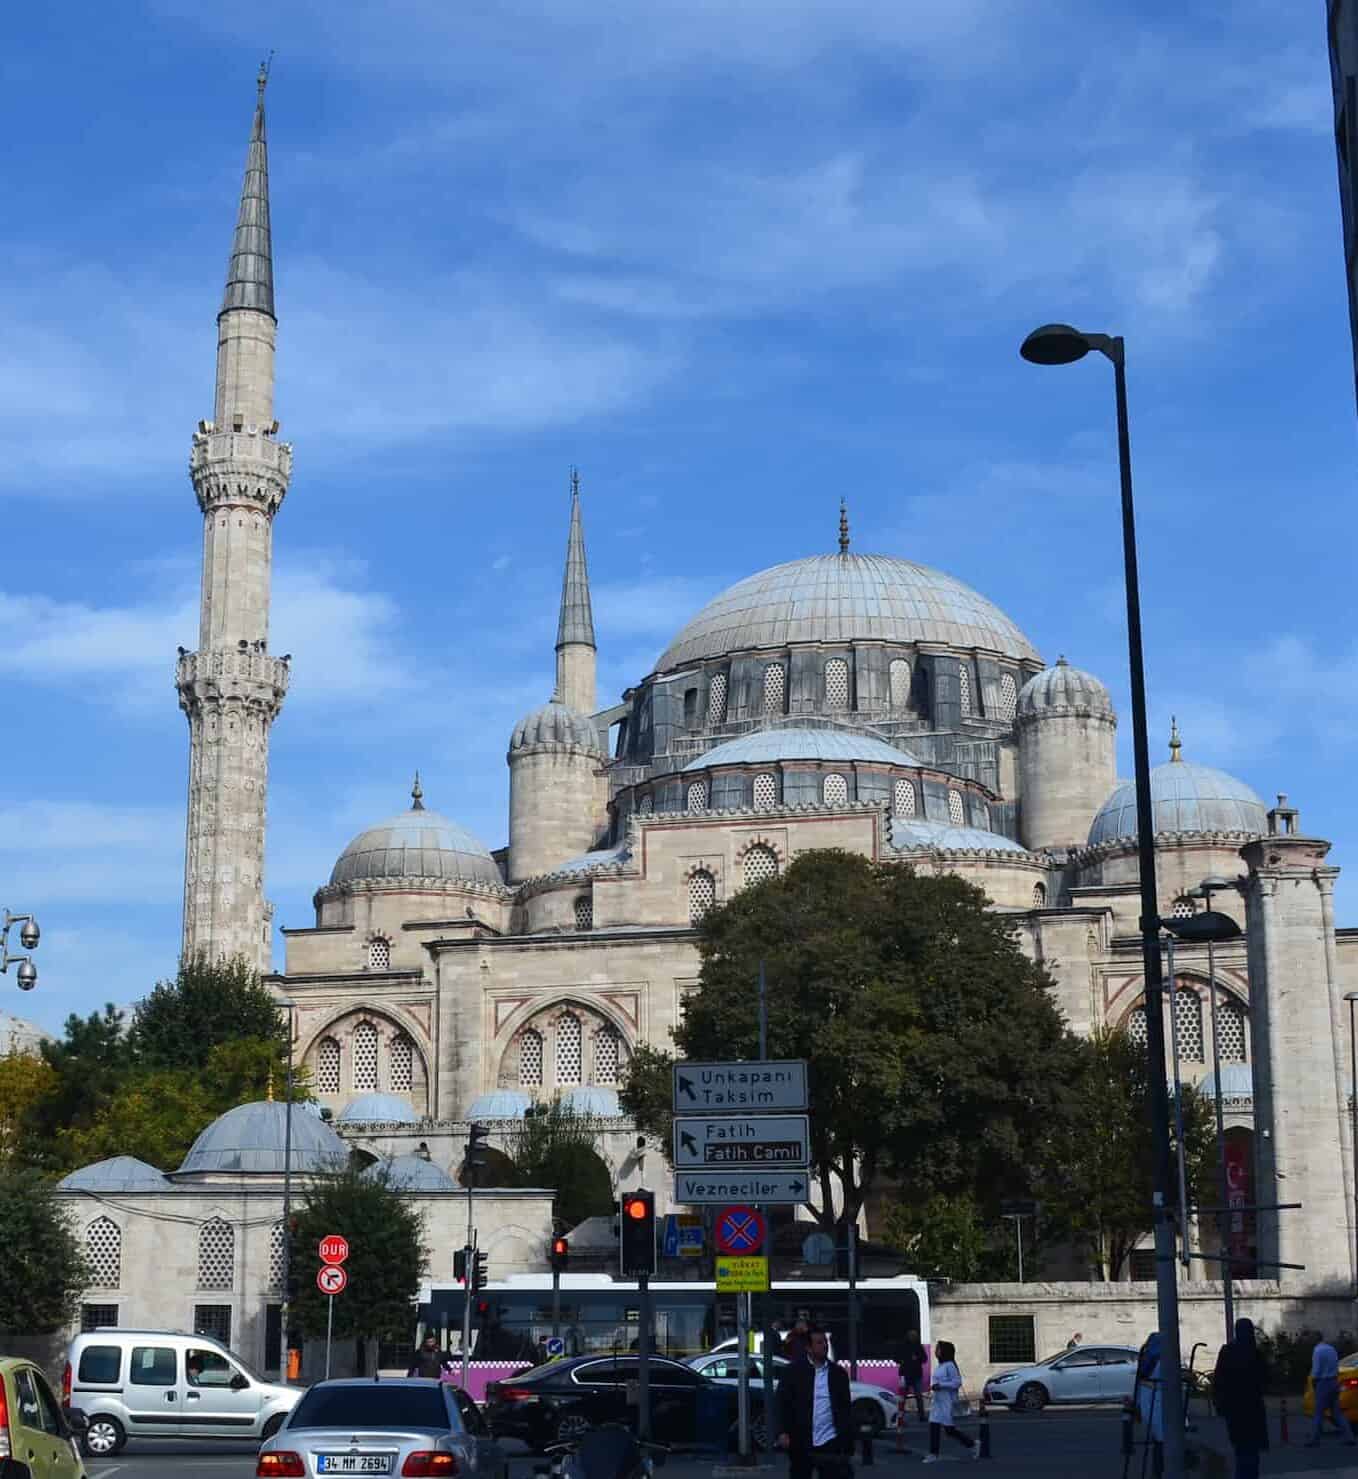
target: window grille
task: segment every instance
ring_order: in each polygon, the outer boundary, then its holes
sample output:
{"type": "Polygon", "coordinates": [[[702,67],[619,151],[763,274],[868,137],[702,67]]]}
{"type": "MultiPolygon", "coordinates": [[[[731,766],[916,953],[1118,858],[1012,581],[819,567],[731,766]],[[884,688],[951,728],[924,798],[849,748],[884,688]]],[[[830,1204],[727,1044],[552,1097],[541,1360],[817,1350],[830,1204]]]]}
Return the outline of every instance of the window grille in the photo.
{"type": "Polygon", "coordinates": [[[588,931],[592,929],[593,915],[592,896],[581,896],[574,901],[573,907],[576,929],[580,931],[588,931]]]}
{"type": "Polygon", "coordinates": [[[708,699],[708,725],[718,725],[725,721],[726,716],[728,679],[726,673],[716,673],[711,677],[708,699]]]}
{"type": "Polygon", "coordinates": [[[1174,901],[1171,912],[1171,917],[1178,919],[1192,917],[1195,913],[1195,902],[1190,898],[1183,896],[1174,901]]]}
{"type": "Polygon", "coordinates": [[[556,1083],[563,1085],[576,1085],[582,1082],[582,1029],[580,1019],[570,1012],[561,1017],[556,1030],[556,1083]]]}
{"type": "Polygon", "coordinates": [[[532,1028],[521,1033],[519,1044],[519,1086],[525,1088],[539,1088],[543,1082],[543,1040],[541,1034],[532,1028]]]}
{"type": "Polygon", "coordinates": [[[280,1220],[272,1224],[270,1235],[268,1279],[269,1290],[276,1291],[282,1289],[284,1268],[284,1223],[280,1220]]]}
{"type": "Polygon", "coordinates": [[[638,811],[640,815],[651,815],[653,812],[653,796],[649,793],[641,797],[638,806],[638,811]]]}
{"type": "Polygon", "coordinates": [[[1131,1011],[1126,1019],[1125,1030],[1130,1040],[1139,1046],[1145,1048],[1148,1043],[1148,1032],[1147,1015],[1144,1006],[1138,1006],[1131,1011]]]}
{"type": "Polygon", "coordinates": [[[965,826],[965,812],[961,793],[955,790],[949,790],[948,797],[949,821],[954,826],[965,826]]]}
{"type": "Polygon", "coordinates": [[[756,775],[753,784],[753,804],[755,809],[769,809],[777,806],[778,786],[776,775],[765,773],[756,775]]]}
{"type": "Polygon", "coordinates": [[[911,685],[911,668],[908,660],[896,659],[889,664],[890,703],[893,710],[905,710],[909,704],[911,685]]]}
{"type": "Polygon", "coordinates": [[[847,780],[843,775],[832,774],[825,777],[823,783],[823,801],[828,805],[840,805],[848,802],[848,791],[847,780]]]}
{"type": "Polygon", "coordinates": [[[828,660],[824,667],[825,699],[827,707],[833,709],[847,709],[849,705],[849,676],[847,660],[838,658],[828,660]]]}
{"type": "Polygon", "coordinates": [[[964,662],[959,669],[959,690],[960,712],[963,717],[971,716],[972,712],[972,696],[969,666],[964,662]]]}
{"type": "Polygon", "coordinates": [[[601,1029],[595,1039],[595,1069],[594,1082],[599,1085],[615,1085],[618,1081],[621,1056],[620,1047],[620,1037],[616,1028],[609,1025],[601,1029]]]}
{"type": "Polygon", "coordinates": [[[705,870],[699,870],[691,875],[688,888],[690,923],[697,923],[715,906],[715,879],[712,873],[705,870]]]}
{"type": "Polygon", "coordinates": [[[785,671],[782,664],[768,664],[764,669],[763,684],[763,704],[764,712],[771,715],[782,714],[785,708],[785,690],[786,686],[785,671]]]}
{"type": "Polygon", "coordinates": [[[1219,1059],[1223,1062],[1247,1062],[1246,1014],[1242,1003],[1229,999],[1218,1001],[1217,1024],[1217,1046],[1219,1059]]]}
{"type": "Polygon", "coordinates": [[[999,700],[999,717],[1004,720],[1013,720],[1016,714],[1017,694],[1018,690],[1016,681],[1013,675],[1006,673],[1001,678],[999,700]]]}
{"type": "MultiPolygon", "coordinates": [[[[81,1332],[87,1333],[102,1327],[117,1327],[119,1306],[115,1304],[81,1304],[81,1332]]],[[[116,1370],[111,1380],[116,1382],[117,1378],[116,1370]]],[[[106,1347],[115,1351],[117,1347],[106,1347]]]]}
{"type": "Polygon", "coordinates": [[[378,1035],[376,1027],[370,1023],[360,1023],[354,1028],[352,1044],[352,1059],[353,1087],[355,1091],[375,1091],[378,1087],[378,1035]]]}
{"type": "Polygon", "coordinates": [[[708,799],[708,789],[706,780],[699,780],[690,784],[687,790],[686,805],[689,813],[701,813],[707,809],[708,799]]]}
{"type": "Polygon", "coordinates": [[[761,844],[750,848],[744,857],[744,881],[747,888],[778,876],[778,860],[772,849],[761,844]]]}
{"type": "Polygon", "coordinates": [[[1031,1315],[993,1315],[988,1317],[989,1360],[991,1364],[1008,1365],[1034,1362],[1036,1358],[1035,1317],[1031,1315]]]}
{"type": "Polygon", "coordinates": [[[899,779],[894,782],[893,793],[893,810],[895,815],[903,817],[912,817],[916,815],[916,798],[915,787],[910,780],[899,779]]]}
{"type": "Polygon", "coordinates": [[[413,1067],[414,1057],[413,1044],[410,1038],[401,1033],[391,1042],[389,1057],[389,1089],[395,1093],[410,1093],[413,1087],[413,1067]]]}
{"type": "Polygon", "coordinates": [[[340,1090],[340,1064],[341,1056],[340,1045],[335,1039],[328,1037],[321,1041],[317,1054],[317,1064],[316,1085],[319,1092],[325,1094],[337,1094],[340,1090]]]}
{"type": "Polygon", "coordinates": [[[1132,1282],[1154,1282],[1157,1278],[1157,1256],[1154,1248],[1133,1249],[1129,1256],[1129,1274],[1132,1282]]]}
{"type": "Polygon", "coordinates": [[[194,1328],[195,1334],[213,1338],[225,1345],[229,1346],[231,1337],[231,1307],[227,1305],[201,1305],[195,1305],[194,1328]]]}
{"type": "Polygon", "coordinates": [[[1047,897],[1046,889],[1043,883],[1034,884],[1032,901],[1035,908],[1045,908],[1047,897]]]}
{"type": "Polygon", "coordinates": [[[201,1226],[199,1236],[198,1287],[202,1289],[232,1289],[234,1281],[234,1230],[231,1225],[219,1218],[213,1218],[201,1226]]]}
{"type": "Polygon", "coordinates": [[[91,1273],[91,1282],[94,1287],[117,1289],[121,1283],[121,1230],[110,1218],[102,1216],[88,1224],[85,1236],[85,1250],[91,1273]]]}
{"type": "Polygon", "coordinates": [[[383,937],[375,937],[369,941],[368,950],[368,968],[372,970],[387,970],[390,966],[390,942],[383,937]]]}
{"type": "Polygon", "coordinates": [[[1179,1057],[1183,1060],[1191,1062],[1204,1062],[1203,1008],[1201,998],[1192,989],[1180,988],[1175,993],[1176,1034],[1179,1057]]]}

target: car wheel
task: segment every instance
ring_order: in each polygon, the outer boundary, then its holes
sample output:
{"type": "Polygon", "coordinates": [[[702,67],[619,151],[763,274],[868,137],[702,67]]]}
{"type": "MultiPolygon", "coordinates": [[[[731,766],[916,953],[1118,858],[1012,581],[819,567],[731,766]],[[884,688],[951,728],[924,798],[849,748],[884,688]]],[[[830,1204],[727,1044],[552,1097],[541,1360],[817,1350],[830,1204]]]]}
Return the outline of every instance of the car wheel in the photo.
{"type": "Polygon", "coordinates": [[[879,1404],[869,1398],[860,1398],[851,1404],[851,1419],[855,1436],[860,1436],[864,1428],[869,1428],[873,1439],[880,1435],[885,1425],[885,1421],[879,1404]]]}
{"type": "Polygon", "coordinates": [[[101,1414],[89,1418],[87,1429],[81,1440],[81,1445],[85,1456],[97,1458],[112,1457],[120,1451],[126,1442],[126,1435],[120,1423],[113,1417],[101,1414]]]}
{"type": "Polygon", "coordinates": [[[266,1441],[276,1435],[285,1421],[285,1414],[275,1414],[267,1420],[262,1431],[262,1440],[266,1441]]]}
{"type": "Polygon", "coordinates": [[[589,1420],[581,1414],[569,1411],[560,1415],[556,1421],[553,1439],[553,1443],[574,1443],[584,1436],[591,1428],[589,1420]]]}
{"type": "Polygon", "coordinates": [[[1042,1410],[1049,1400],[1049,1395],[1044,1386],[1036,1382],[1031,1382],[1020,1387],[1015,1396],[1013,1405],[1016,1410],[1028,1412],[1036,1412],[1042,1410]]]}

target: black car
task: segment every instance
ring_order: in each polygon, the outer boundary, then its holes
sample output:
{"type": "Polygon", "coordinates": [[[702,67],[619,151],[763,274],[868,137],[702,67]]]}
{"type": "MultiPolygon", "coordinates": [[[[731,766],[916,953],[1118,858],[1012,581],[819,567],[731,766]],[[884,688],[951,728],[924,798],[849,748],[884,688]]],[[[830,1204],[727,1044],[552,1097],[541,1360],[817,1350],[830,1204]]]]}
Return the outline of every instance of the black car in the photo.
{"type": "MultiPolygon", "coordinates": [[[[496,1437],[517,1437],[537,1451],[553,1443],[572,1440],[602,1423],[619,1422],[635,1427],[637,1415],[635,1385],[639,1380],[638,1356],[605,1354],[559,1360],[488,1385],[484,1412],[496,1437]]],[[[652,1438],[673,1446],[733,1439],[737,1417],[737,1389],[709,1380],[676,1360],[652,1356],[649,1374],[652,1438]]],[[[762,1426],[762,1406],[752,1395],[750,1424],[758,1431],[762,1426]]]]}

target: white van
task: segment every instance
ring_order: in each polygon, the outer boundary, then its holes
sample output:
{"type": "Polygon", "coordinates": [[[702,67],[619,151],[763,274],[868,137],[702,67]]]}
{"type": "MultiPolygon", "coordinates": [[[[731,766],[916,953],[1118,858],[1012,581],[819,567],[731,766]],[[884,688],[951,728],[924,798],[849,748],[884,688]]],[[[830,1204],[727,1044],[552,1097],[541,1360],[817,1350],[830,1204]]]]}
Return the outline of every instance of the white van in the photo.
{"type": "Polygon", "coordinates": [[[103,1458],[117,1453],[128,1439],[265,1439],[273,1435],[302,1394],[302,1389],[269,1382],[212,1337],[176,1332],[103,1327],[76,1336],[70,1345],[63,1377],[63,1406],[83,1414],[88,1424],[83,1440],[87,1454],[103,1458]]]}

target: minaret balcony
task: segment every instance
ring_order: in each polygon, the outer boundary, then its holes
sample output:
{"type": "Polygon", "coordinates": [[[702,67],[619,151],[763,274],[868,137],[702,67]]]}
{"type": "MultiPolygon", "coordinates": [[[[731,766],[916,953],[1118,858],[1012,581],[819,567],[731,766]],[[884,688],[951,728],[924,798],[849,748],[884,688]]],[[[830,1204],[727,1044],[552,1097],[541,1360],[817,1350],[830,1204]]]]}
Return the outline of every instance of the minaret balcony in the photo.
{"type": "Polygon", "coordinates": [[[224,431],[205,423],[194,435],[191,448],[190,473],[201,510],[205,512],[217,507],[245,505],[274,515],[285,496],[292,469],[292,444],[273,440],[272,427],[245,427],[224,431]]]}
{"type": "Polygon", "coordinates": [[[233,700],[259,704],[276,710],[285,696],[290,678],[290,666],[288,658],[277,658],[247,646],[246,651],[216,650],[180,653],[176,671],[176,684],[182,708],[206,702],[233,700]]]}

